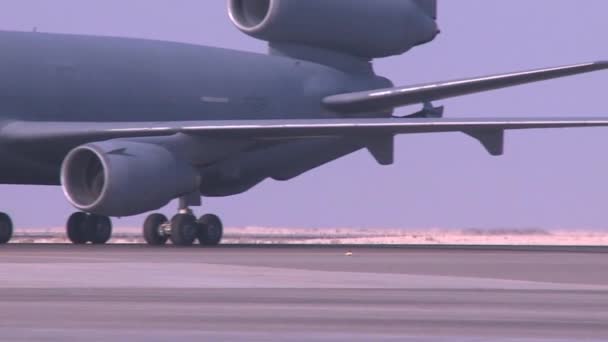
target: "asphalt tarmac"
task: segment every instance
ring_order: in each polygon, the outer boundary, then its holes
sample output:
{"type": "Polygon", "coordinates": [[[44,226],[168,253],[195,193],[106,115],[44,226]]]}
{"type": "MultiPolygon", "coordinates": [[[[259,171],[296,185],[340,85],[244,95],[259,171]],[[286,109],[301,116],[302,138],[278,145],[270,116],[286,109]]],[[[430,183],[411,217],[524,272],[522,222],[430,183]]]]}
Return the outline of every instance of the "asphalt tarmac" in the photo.
{"type": "Polygon", "coordinates": [[[235,246],[215,248],[152,248],[141,246],[8,245],[0,248],[0,341],[28,341],[35,340],[139,341],[232,340],[261,341],[309,340],[352,341],[603,341],[608,340],[608,253],[605,249],[554,249],[550,248],[508,249],[451,248],[287,247],[267,247],[235,246]]]}

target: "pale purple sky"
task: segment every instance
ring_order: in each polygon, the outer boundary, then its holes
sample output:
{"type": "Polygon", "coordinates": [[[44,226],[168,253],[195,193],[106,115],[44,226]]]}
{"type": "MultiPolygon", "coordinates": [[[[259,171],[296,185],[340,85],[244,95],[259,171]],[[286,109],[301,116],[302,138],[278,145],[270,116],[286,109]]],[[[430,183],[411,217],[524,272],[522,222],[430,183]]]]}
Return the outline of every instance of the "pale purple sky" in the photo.
{"type": "MultiPolygon", "coordinates": [[[[493,227],[608,228],[608,129],[575,129],[507,133],[506,156],[499,158],[490,157],[475,141],[461,134],[402,136],[397,139],[397,163],[391,167],[379,167],[366,152],[357,153],[286,183],[269,181],[246,194],[229,198],[205,200],[205,210],[220,214],[228,226],[261,225],[265,226],[330,227],[336,226],[426,228],[493,227]]],[[[443,33],[438,39],[403,56],[376,61],[377,71],[400,85],[589,61],[608,58],[607,22],[608,2],[604,0],[467,0],[449,1],[440,1],[440,23],[443,33]]],[[[37,26],[38,31],[123,36],[171,40],[259,52],[265,52],[265,44],[241,34],[228,22],[225,0],[1,0],[0,5],[0,30],[30,30],[37,26]]],[[[445,101],[448,117],[525,116],[608,116],[604,103],[608,86],[608,71],[599,73],[445,101]]],[[[67,204],[59,187],[26,187],[0,186],[0,210],[10,213],[18,227],[61,226],[73,209],[67,204]]],[[[144,219],[139,217],[114,221],[116,226],[137,226],[144,219]]],[[[172,215],[175,207],[171,205],[163,211],[172,215]]]]}

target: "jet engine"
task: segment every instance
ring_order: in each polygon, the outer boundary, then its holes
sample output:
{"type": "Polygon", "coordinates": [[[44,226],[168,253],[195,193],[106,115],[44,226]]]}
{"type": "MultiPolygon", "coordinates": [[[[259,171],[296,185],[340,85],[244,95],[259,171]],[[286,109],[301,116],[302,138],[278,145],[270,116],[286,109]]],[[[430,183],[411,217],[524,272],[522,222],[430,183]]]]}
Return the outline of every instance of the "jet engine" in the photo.
{"type": "Polygon", "coordinates": [[[157,209],[165,205],[178,196],[197,191],[200,183],[199,174],[189,163],[181,160],[173,153],[161,146],[153,144],[121,140],[116,140],[84,145],[73,149],[64,160],[61,171],[61,179],[64,192],[69,201],[77,208],[84,211],[101,215],[118,217],[134,215],[157,209]]]}
{"type": "Polygon", "coordinates": [[[228,7],[231,20],[242,32],[271,43],[284,43],[308,46],[332,50],[369,59],[401,54],[414,47],[428,42],[434,39],[439,31],[436,21],[437,7],[436,0],[229,0],[228,7]]]}

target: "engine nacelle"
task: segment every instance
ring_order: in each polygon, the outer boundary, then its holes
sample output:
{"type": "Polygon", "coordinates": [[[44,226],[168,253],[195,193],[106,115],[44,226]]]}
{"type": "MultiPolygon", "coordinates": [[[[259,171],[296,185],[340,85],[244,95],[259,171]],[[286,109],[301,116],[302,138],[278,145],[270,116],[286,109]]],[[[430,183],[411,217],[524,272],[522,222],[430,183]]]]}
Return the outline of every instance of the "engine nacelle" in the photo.
{"type": "Polygon", "coordinates": [[[175,198],[198,190],[200,181],[198,172],[188,163],[180,160],[164,147],[152,144],[119,140],[88,144],[72,150],[64,160],[61,172],[61,179],[64,192],[69,201],[77,208],[84,211],[101,215],[121,217],[134,215],[161,208],[175,198]]]}
{"type": "Polygon", "coordinates": [[[229,12],[232,22],[243,32],[257,38],[274,43],[282,43],[297,44],[333,50],[369,59],[401,54],[413,47],[433,40],[439,31],[436,21],[436,0],[228,0],[229,12]]]}

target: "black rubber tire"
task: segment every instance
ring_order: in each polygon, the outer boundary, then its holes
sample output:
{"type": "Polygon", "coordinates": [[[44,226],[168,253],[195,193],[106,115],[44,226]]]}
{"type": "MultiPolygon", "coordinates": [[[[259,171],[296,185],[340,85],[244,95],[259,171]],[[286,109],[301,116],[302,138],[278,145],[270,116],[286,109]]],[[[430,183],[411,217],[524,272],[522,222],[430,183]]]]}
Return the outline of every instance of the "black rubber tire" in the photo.
{"type": "Polygon", "coordinates": [[[168,236],[162,235],[158,232],[161,225],[166,224],[168,220],[165,215],[160,214],[156,213],[148,216],[145,221],[143,227],[143,235],[144,239],[148,245],[154,246],[158,246],[165,245],[168,239],[168,236]]]}
{"type": "Polygon", "coordinates": [[[5,244],[6,244],[11,240],[13,233],[13,224],[11,219],[10,216],[4,213],[0,213],[0,245],[5,244]]]}
{"type": "Polygon", "coordinates": [[[197,236],[198,230],[198,225],[194,216],[187,214],[178,214],[172,218],[171,225],[171,236],[170,238],[173,244],[177,246],[192,246],[197,236]]]}
{"type": "Polygon", "coordinates": [[[76,212],[70,216],[67,222],[66,230],[68,238],[73,244],[77,244],[81,245],[87,243],[88,239],[86,227],[86,222],[88,218],[87,214],[83,212],[76,212]]]}
{"type": "Polygon", "coordinates": [[[87,235],[87,240],[93,244],[100,245],[106,244],[110,240],[112,236],[112,223],[110,218],[106,216],[92,215],[88,215],[85,223],[87,235]]]}
{"type": "Polygon", "coordinates": [[[223,235],[223,226],[222,222],[218,216],[212,214],[208,214],[203,216],[197,221],[199,226],[198,233],[198,239],[201,245],[208,246],[215,246],[219,245],[222,239],[223,235]]]}

